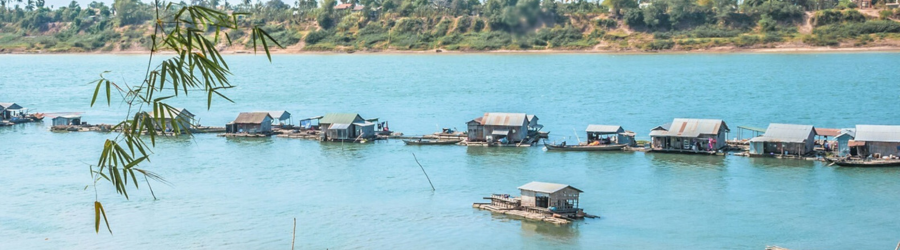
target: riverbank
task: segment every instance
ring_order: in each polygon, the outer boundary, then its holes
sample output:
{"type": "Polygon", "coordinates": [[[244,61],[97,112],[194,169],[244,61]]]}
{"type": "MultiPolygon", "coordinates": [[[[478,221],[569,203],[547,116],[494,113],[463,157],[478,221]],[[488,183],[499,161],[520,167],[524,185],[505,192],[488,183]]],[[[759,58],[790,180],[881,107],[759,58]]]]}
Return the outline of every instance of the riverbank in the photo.
{"type": "MultiPolygon", "coordinates": [[[[613,50],[591,49],[572,50],[554,49],[530,50],[511,50],[507,49],[495,50],[445,50],[441,49],[423,50],[398,50],[394,49],[380,50],[361,50],[309,51],[295,48],[277,49],[270,50],[271,54],[688,54],[692,53],[707,54],[730,53],[851,53],[878,52],[900,52],[900,44],[896,45],[886,45],[863,47],[828,47],[781,45],[763,48],[745,48],[730,46],[724,46],[705,49],[683,50],[676,49],[651,51],[635,50],[613,50]]],[[[148,54],[150,50],[101,51],[80,52],[76,51],[36,51],[14,50],[0,52],[0,55],[7,54],[27,54],[31,55],[44,54],[64,54],[83,55],[100,54],[123,55],[137,55],[148,54]]],[[[231,54],[235,55],[261,53],[265,52],[242,49],[226,49],[219,51],[223,54],[231,54]]]]}

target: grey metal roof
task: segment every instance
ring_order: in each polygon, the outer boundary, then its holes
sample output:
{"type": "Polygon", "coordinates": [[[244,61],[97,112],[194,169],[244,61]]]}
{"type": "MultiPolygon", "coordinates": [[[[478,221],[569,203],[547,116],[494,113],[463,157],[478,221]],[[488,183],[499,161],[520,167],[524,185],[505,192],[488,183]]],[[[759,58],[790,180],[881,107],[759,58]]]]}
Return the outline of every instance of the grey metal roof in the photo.
{"type": "Polygon", "coordinates": [[[571,187],[571,188],[580,192],[584,192],[583,191],[565,184],[548,183],[533,181],[520,187],[517,189],[532,191],[542,193],[554,193],[563,189],[567,187],[571,187]]]}
{"type": "Polygon", "coordinates": [[[666,130],[655,130],[651,132],[651,136],[687,137],[697,137],[700,135],[716,135],[722,127],[725,131],[729,131],[728,127],[722,120],[714,119],[695,119],[675,118],[673,121],[671,126],[666,130]]]}
{"type": "Polygon", "coordinates": [[[812,125],[783,124],[773,123],[768,126],[764,135],[759,137],[752,138],[750,142],[780,142],[801,143],[809,139],[809,135],[816,132],[812,125]]]}
{"type": "Polygon", "coordinates": [[[329,126],[328,129],[339,129],[344,130],[349,128],[350,124],[346,124],[334,123],[329,126]]]}
{"type": "Polygon", "coordinates": [[[504,136],[509,134],[509,130],[507,129],[494,129],[491,134],[494,135],[504,135],[504,136]]]}
{"type": "Polygon", "coordinates": [[[855,141],[885,142],[900,142],[900,126],[894,125],[856,125],[856,132],[855,141]]]}
{"type": "Polygon", "coordinates": [[[61,115],[54,118],[53,119],[79,119],[83,116],[77,115],[61,115]]]}
{"type": "Polygon", "coordinates": [[[844,135],[848,135],[852,138],[855,138],[856,134],[856,132],[855,128],[844,128],[840,130],[840,133],[834,138],[840,137],[844,135]]]}
{"type": "Polygon", "coordinates": [[[375,126],[375,123],[370,122],[366,121],[368,122],[357,123],[353,123],[353,125],[364,127],[369,126],[375,126]]]}
{"type": "Polygon", "coordinates": [[[264,122],[266,118],[272,119],[268,112],[241,112],[238,116],[233,122],[235,124],[260,124],[264,122]]]}
{"type": "Polygon", "coordinates": [[[355,122],[365,121],[362,117],[355,113],[330,113],[325,115],[322,119],[319,120],[319,123],[328,124],[334,124],[338,123],[345,124],[351,124],[355,122]]]}
{"type": "Polygon", "coordinates": [[[279,120],[287,120],[291,118],[291,114],[287,111],[268,111],[269,115],[274,119],[279,120]]]}
{"type": "Polygon", "coordinates": [[[527,115],[524,113],[485,113],[482,120],[482,125],[491,126],[521,126],[527,124],[527,115]]]}
{"type": "MultiPolygon", "coordinates": [[[[169,110],[164,110],[164,114],[162,116],[167,117],[165,118],[170,118],[179,116],[184,115],[191,120],[194,116],[194,114],[183,108],[175,108],[169,112],[169,110]]],[[[154,118],[158,118],[155,113],[156,112],[150,112],[149,115],[154,118]]]]}
{"type": "Polygon", "coordinates": [[[1,107],[4,109],[14,110],[18,109],[22,109],[24,108],[14,103],[0,103],[0,107],[1,107]]]}
{"type": "Polygon", "coordinates": [[[586,132],[591,133],[607,133],[611,134],[624,132],[624,130],[621,126],[615,125],[599,125],[591,124],[586,128],[586,132]]]}

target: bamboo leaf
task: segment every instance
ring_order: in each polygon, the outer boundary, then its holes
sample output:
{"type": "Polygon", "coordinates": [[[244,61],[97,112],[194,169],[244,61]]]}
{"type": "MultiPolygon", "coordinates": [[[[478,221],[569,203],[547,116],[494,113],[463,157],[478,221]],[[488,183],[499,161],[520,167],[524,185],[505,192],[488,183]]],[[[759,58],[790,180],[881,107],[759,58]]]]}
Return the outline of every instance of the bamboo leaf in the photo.
{"type": "Polygon", "coordinates": [[[99,234],[100,218],[101,214],[103,218],[103,219],[110,234],[112,234],[111,228],[108,221],[107,216],[104,209],[99,201],[95,201],[95,232],[99,234]]]}
{"type": "Polygon", "coordinates": [[[92,107],[95,103],[96,100],[99,93],[99,91],[103,82],[103,79],[101,79],[97,81],[97,86],[96,86],[90,106],[92,107]]]}

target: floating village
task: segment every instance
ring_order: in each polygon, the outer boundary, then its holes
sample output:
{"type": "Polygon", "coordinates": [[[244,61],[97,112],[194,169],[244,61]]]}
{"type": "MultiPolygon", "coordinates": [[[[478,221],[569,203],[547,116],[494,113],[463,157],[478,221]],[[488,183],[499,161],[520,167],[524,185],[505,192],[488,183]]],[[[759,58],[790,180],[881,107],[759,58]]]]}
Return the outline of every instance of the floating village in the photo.
{"type": "MultiPolygon", "coordinates": [[[[638,151],[652,153],[696,154],[717,157],[726,155],[823,161],[830,165],[849,167],[877,167],[900,166],[900,125],[857,125],[852,128],[818,128],[812,125],[771,123],[767,128],[736,126],[737,137],[728,141],[731,130],[724,120],[710,119],[677,118],[648,130],[650,141],[635,141],[635,133],[617,125],[586,124],[583,132],[577,136],[577,143],[549,142],[549,132],[544,132],[537,116],[532,114],[488,112],[465,122],[466,132],[445,128],[430,135],[410,136],[391,130],[389,123],[378,118],[367,118],[355,113],[333,113],[300,119],[297,125],[288,111],[265,111],[241,112],[230,122],[221,127],[201,126],[193,113],[183,108],[172,108],[163,114],[149,113],[157,132],[172,136],[181,133],[213,133],[223,137],[275,137],[347,143],[366,143],[378,140],[400,139],[408,146],[453,145],[476,147],[524,147],[543,146],[548,153],[560,151],[638,151]]],[[[579,206],[580,189],[564,184],[532,182],[518,187],[521,193],[518,197],[508,194],[491,194],[485,203],[473,203],[473,208],[534,220],[565,225],[577,219],[599,217],[585,213],[579,206]]],[[[14,103],[0,103],[0,127],[23,123],[42,122],[46,117],[52,120],[51,132],[117,132],[116,126],[108,124],[90,124],[82,120],[81,112],[51,113],[30,113],[28,109],[14,103]]]]}

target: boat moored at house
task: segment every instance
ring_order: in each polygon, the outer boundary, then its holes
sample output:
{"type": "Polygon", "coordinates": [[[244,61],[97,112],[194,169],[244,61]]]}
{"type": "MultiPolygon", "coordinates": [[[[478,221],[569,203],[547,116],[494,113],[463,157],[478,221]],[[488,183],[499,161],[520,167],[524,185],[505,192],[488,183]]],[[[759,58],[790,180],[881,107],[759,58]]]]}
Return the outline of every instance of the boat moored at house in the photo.
{"type": "Polygon", "coordinates": [[[519,216],[528,219],[550,222],[556,224],[567,224],[576,219],[580,219],[586,217],[596,217],[585,213],[583,209],[579,207],[580,195],[583,191],[569,185],[534,181],[519,187],[520,192],[520,196],[516,197],[508,194],[493,194],[489,197],[484,197],[484,199],[490,200],[490,203],[474,203],[473,207],[486,210],[497,213],[519,216]]]}
{"type": "Polygon", "coordinates": [[[539,118],[534,115],[528,115],[524,113],[496,113],[488,112],[482,116],[474,119],[467,122],[467,136],[466,145],[471,146],[529,146],[537,142],[542,136],[540,130],[544,127],[538,123],[539,118]]]}
{"type": "Polygon", "coordinates": [[[568,145],[564,142],[557,144],[547,144],[545,141],[545,148],[549,151],[613,151],[622,150],[627,147],[635,145],[634,135],[632,132],[626,131],[620,126],[616,125],[595,125],[591,124],[585,129],[587,141],[576,145],[568,145]]]}

